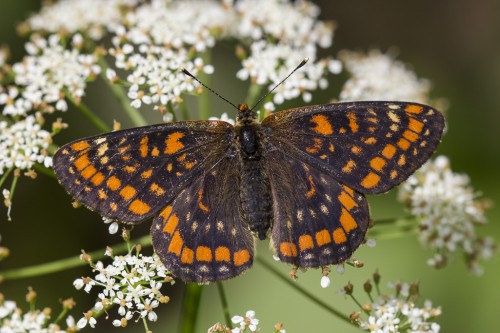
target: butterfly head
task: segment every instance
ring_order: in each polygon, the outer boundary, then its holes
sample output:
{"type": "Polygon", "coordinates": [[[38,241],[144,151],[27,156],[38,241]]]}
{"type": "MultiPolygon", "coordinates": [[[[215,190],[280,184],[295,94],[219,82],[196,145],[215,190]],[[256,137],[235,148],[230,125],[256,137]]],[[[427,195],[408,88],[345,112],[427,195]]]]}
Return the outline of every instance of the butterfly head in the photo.
{"type": "Polygon", "coordinates": [[[245,125],[255,121],[256,117],[256,113],[251,109],[247,106],[249,105],[243,103],[238,105],[238,112],[237,119],[238,123],[245,125]]]}

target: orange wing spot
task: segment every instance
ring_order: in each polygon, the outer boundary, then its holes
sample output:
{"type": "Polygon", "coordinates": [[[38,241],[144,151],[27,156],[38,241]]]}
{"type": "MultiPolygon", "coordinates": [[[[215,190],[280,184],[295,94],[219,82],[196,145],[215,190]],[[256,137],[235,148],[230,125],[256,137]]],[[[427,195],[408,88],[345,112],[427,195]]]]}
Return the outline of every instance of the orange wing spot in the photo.
{"type": "Polygon", "coordinates": [[[83,155],[76,159],[73,164],[74,164],[78,171],[80,171],[84,169],[89,165],[90,165],[90,161],[88,158],[87,154],[83,154],[83,155]]]}
{"type": "Polygon", "coordinates": [[[333,153],[335,149],[335,147],[331,142],[330,144],[328,150],[333,153]]]}
{"type": "Polygon", "coordinates": [[[194,251],[191,249],[187,247],[184,247],[182,251],[181,258],[181,263],[186,264],[192,264],[194,260],[194,251]]]}
{"type": "Polygon", "coordinates": [[[181,162],[185,161],[187,154],[188,153],[185,153],[181,155],[177,158],[177,161],[181,162]]]}
{"type": "Polygon", "coordinates": [[[338,198],[341,203],[346,209],[350,211],[353,207],[357,207],[358,205],[353,199],[350,195],[343,191],[342,191],[338,198]]]}
{"type": "Polygon", "coordinates": [[[81,151],[89,148],[90,146],[90,144],[86,141],[79,141],[81,142],[77,142],[71,145],[71,148],[76,151],[81,151]]]}
{"type": "Polygon", "coordinates": [[[366,119],[369,121],[369,122],[377,124],[379,122],[378,118],[374,117],[370,117],[366,119]]]}
{"type": "Polygon", "coordinates": [[[215,251],[215,260],[219,262],[221,261],[230,262],[231,260],[230,252],[228,248],[223,246],[219,246],[215,251]]]}
{"type": "Polygon", "coordinates": [[[364,143],[368,144],[372,145],[370,144],[375,144],[377,142],[376,138],[372,137],[370,137],[366,139],[365,138],[364,143]]]}
{"type": "Polygon", "coordinates": [[[387,144],[382,151],[382,155],[387,159],[391,159],[394,155],[396,152],[396,147],[390,144],[387,144]]]}
{"type": "Polygon", "coordinates": [[[391,179],[395,179],[398,175],[398,172],[396,170],[392,170],[390,173],[390,177],[391,179]]]}
{"type": "Polygon", "coordinates": [[[403,137],[410,141],[411,142],[415,142],[419,137],[419,135],[418,134],[414,132],[409,130],[405,130],[404,134],[403,132],[403,137]]]}
{"type": "MultiPolygon", "coordinates": [[[[170,215],[169,215],[168,219],[166,222],[162,231],[168,233],[172,235],[176,229],[178,225],[179,220],[176,214],[175,213],[170,215]]],[[[164,211],[165,212],[166,208],[164,211]]]]}
{"type": "Polygon", "coordinates": [[[392,122],[399,123],[400,121],[400,117],[395,113],[392,110],[387,113],[387,114],[391,120],[392,122]]]}
{"type": "Polygon", "coordinates": [[[140,147],[139,149],[141,157],[146,157],[148,153],[148,138],[149,137],[145,136],[141,139],[140,143],[140,147]]]}
{"type": "Polygon", "coordinates": [[[306,193],[306,197],[309,198],[310,198],[314,195],[316,191],[314,185],[312,175],[309,175],[308,178],[308,180],[311,186],[310,190],[306,193]]]}
{"type": "Polygon", "coordinates": [[[424,126],[425,125],[421,122],[412,117],[409,117],[409,119],[408,128],[414,132],[419,133],[421,133],[422,130],[424,126]]]}
{"type": "Polygon", "coordinates": [[[205,212],[208,212],[209,210],[210,209],[201,202],[201,201],[203,197],[203,189],[198,192],[198,200],[199,208],[205,212]]]}
{"type": "Polygon", "coordinates": [[[196,260],[198,261],[211,262],[212,260],[212,252],[210,248],[205,246],[198,246],[196,249],[196,260]]]}
{"type": "Polygon", "coordinates": [[[148,213],[151,209],[151,207],[146,203],[138,199],[135,199],[129,206],[129,211],[137,215],[144,215],[148,213]]]}
{"type": "Polygon", "coordinates": [[[137,170],[137,168],[133,166],[126,166],[122,169],[126,172],[130,174],[135,173],[137,170]]]}
{"type": "Polygon", "coordinates": [[[163,217],[163,222],[165,222],[167,218],[171,215],[172,210],[172,206],[168,205],[163,209],[159,215],[162,217],[163,217]]]}
{"type": "Polygon", "coordinates": [[[344,173],[348,173],[352,172],[352,170],[356,167],[356,163],[352,160],[349,160],[342,169],[342,170],[344,173]]]}
{"type": "Polygon", "coordinates": [[[322,146],[323,140],[319,138],[313,138],[314,143],[313,146],[309,147],[306,148],[306,152],[313,154],[318,153],[322,146]]]}
{"type": "Polygon", "coordinates": [[[112,176],[107,180],[106,184],[107,186],[110,190],[115,191],[121,186],[121,182],[116,176],[112,176]]]}
{"type": "Polygon", "coordinates": [[[346,231],[344,232],[349,232],[354,229],[357,228],[357,224],[353,217],[352,216],[346,209],[342,208],[340,219],[340,224],[341,222],[342,228],[346,231]]]}
{"type": "Polygon", "coordinates": [[[121,157],[123,161],[127,161],[130,160],[131,156],[130,154],[125,154],[127,155],[122,155],[121,157]]]}
{"type": "Polygon", "coordinates": [[[386,165],[386,161],[383,158],[379,157],[374,157],[370,162],[370,167],[375,170],[377,171],[381,171],[384,167],[386,165]]]}
{"type": "Polygon", "coordinates": [[[295,244],[288,242],[283,242],[281,243],[280,244],[280,253],[284,256],[291,257],[295,257],[298,255],[297,250],[297,248],[295,244]]]}
{"type": "Polygon", "coordinates": [[[141,178],[145,179],[149,179],[151,176],[153,172],[153,169],[148,169],[150,170],[147,170],[141,173],[141,178]]]}
{"type": "Polygon", "coordinates": [[[326,135],[330,135],[333,133],[333,129],[327,117],[323,115],[319,114],[312,117],[311,117],[310,121],[316,124],[316,126],[312,128],[311,129],[317,133],[319,134],[326,135]]]}
{"type": "Polygon", "coordinates": [[[101,189],[98,190],[98,195],[100,199],[104,200],[108,198],[107,194],[101,189]]]}
{"type": "Polygon", "coordinates": [[[357,146],[352,146],[351,148],[351,152],[357,155],[361,153],[361,147],[357,146]]]}
{"type": "Polygon", "coordinates": [[[343,190],[346,192],[352,197],[354,196],[354,190],[351,188],[345,185],[342,185],[343,190]]]}
{"type": "Polygon", "coordinates": [[[317,232],[315,236],[318,246],[321,246],[327,244],[331,242],[331,238],[330,234],[327,229],[324,229],[318,232],[317,232]]]}
{"type": "Polygon", "coordinates": [[[112,202],[110,204],[110,209],[113,211],[117,211],[118,207],[116,203],[112,202]]]}
{"type": "Polygon", "coordinates": [[[372,172],[371,172],[361,181],[361,185],[365,188],[369,189],[374,187],[380,182],[381,178],[376,174],[372,172]]]}
{"type": "Polygon", "coordinates": [[[398,141],[397,145],[403,150],[407,150],[411,145],[411,143],[407,140],[403,138],[402,138],[398,141]]]}
{"type": "Polygon", "coordinates": [[[87,179],[93,176],[97,171],[95,167],[91,165],[90,165],[81,172],[81,176],[87,179]]]}
{"type": "Polygon", "coordinates": [[[121,154],[122,154],[128,150],[129,150],[131,146],[129,145],[125,146],[123,146],[118,148],[118,152],[121,154]]]}
{"type": "Polygon", "coordinates": [[[359,127],[359,126],[357,123],[356,115],[353,113],[348,113],[347,116],[349,119],[349,126],[352,132],[355,133],[358,131],[359,127]]]}
{"type": "Polygon", "coordinates": [[[336,245],[337,244],[341,244],[346,242],[347,240],[346,234],[345,233],[342,228],[339,227],[334,230],[332,234],[333,235],[333,239],[336,245]]]}
{"type": "Polygon", "coordinates": [[[153,147],[152,151],[151,152],[151,156],[156,157],[157,155],[158,157],[160,152],[159,149],[157,147],[153,147]]]}
{"type": "Polygon", "coordinates": [[[400,166],[402,166],[406,164],[406,159],[405,155],[402,154],[398,159],[397,164],[400,166]]]}
{"type": "Polygon", "coordinates": [[[234,265],[238,267],[243,265],[250,261],[250,254],[248,250],[244,249],[241,250],[237,251],[236,251],[233,256],[234,265]]]}
{"type": "Polygon", "coordinates": [[[157,184],[156,183],[152,183],[150,187],[151,192],[152,192],[157,196],[162,196],[165,192],[165,190],[157,184]]]}
{"type": "Polygon", "coordinates": [[[168,163],[167,166],[167,171],[170,172],[171,172],[173,168],[173,164],[172,163],[168,163]]]}
{"type": "Polygon", "coordinates": [[[168,252],[173,253],[177,256],[180,256],[181,252],[184,242],[178,231],[176,231],[173,236],[168,247],[168,252]]]}
{"type": "Polygon", "coordinates": [[[184,138],[184,133],[180,132],[174,132],[170,134],[169,134],[166,140],[165,141],[165,145],[166,145],[164,153],[170,155],[175,153],[182,149],[185,145],[183,143],[179,141],[183,136],[184,138]]]}
{"type": "Polygon", "coordinates": [[[136,191],[135,188],[129,185],[124,186],[122,189],[119,193],[121,197],[125,200],[128,200],[132,198],[136,195],[136,191]]]}
{"type": "Polygon", "coordinates": [[[311,235],[303,235],[299,237],[299,246],[300,252],[302,252],[309,249],[313,249],[314,247],[313,239],[312,239],[311,235]]]}
{"type": "Polygon", "coordinates": [[[98,172],[94,174],[94,176],[89,180],[96,186],[100,185],[104,180],[105,179],[104,175],[100,172],[98,172]]]}
{"type": "Polygon", "coordinates": [[[418,114],[422,112],[423,111],[423,107],[418,105],[408,105],[405,109],[405,111],[409,113],[418,114]]]}
{"type": "Polygon", "coordinates": [[[198,163],[196,162],[186,162],[182,165],[184,165],[185,169],[189,170],[190,169],[196,165],[198,163]]]}

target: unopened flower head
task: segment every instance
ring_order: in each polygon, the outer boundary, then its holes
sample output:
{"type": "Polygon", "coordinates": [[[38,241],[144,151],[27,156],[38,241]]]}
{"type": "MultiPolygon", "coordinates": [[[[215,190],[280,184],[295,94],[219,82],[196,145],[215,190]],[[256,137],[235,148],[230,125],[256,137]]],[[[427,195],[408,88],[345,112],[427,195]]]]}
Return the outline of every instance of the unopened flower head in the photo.
{"type": "Polygon", "coordinates": [[[452,171],[447,157],[439,156],[426,164],[406,181],[400,188],[400,197],[412,214],[420,218],[420,241],[425,245],[435,250],[437,254],[427,262],[432,266],[441,267],[456,253],[464,253],[468,261],[468,265],[473,272],[480,274],[481,270],[478,264],[478,259],[489,259],[493,254],[495,246],[490,238],[481,238],[476,235],[475,227],[486,222],[484,211],[486,206],[485,202],[477,199],[478,195],[471,187],[469,177],[464,174],[459,174],[452,171]]]}
{"type": "Polygon", "coordinates": [[[130,253],[123,256],[113,256],[112,252],[108,250],[105,255],[113,257],[113,262],[107,266],[99,260],[94,267],[96,274],[94,278],[81,278],[74,281],[75,289],[84,289],[87,293],[94,289],[99,289],[98,298],[93,309],[86,313],[78,322],[78,327],[84,327],[87,323],[95,325],[94,311],[108,310],[114,304],[117,308],[117,316],[113,321],[113,326],[124,326],[131,319],[145,318],[150,321],[157,321],[157,315],[155,311],[159,304],[168,302],[169,298],[161,293],[160,289],[166,280],[167,274],[163,265],[157,256],[144,256],[139,253],[134,254],[130,253]]]}
{"type": "Polygon", "coordinates": [[[50,133],[42,129],[34,116],[29,116],[23,120],[10,125],[5,121],[0,121],[0,176],[8,169],[13,167],[24,170],[28,170],[32,168],[35,163],[43,163],[47,168],[51,166],[52,162],[51,158],[48,154],[47,149],[52,140],[50,133]]]}
{"type": "Polygon", "coordinates": [[[344,51],[339,56],[350,76],[344,85],[340,94],[340,101],[380,100],[397,101],[409,101],[429,104],[430,81],[418,78],[415,73],[411,70],[403,63],[394,59],[392,55],[382,53],[378,50],[373,50],[367,54],[344,51]]]}

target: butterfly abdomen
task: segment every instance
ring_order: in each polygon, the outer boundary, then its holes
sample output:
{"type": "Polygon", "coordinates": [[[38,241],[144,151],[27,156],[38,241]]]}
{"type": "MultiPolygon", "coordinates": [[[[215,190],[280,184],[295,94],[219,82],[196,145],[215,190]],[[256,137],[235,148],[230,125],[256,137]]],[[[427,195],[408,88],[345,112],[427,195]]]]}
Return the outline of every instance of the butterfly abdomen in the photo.
{"type": "Polygon", "coordinates": [[[261,129],[260,124],[254,121],[250,116],[241,120],[239,124],[236,128],[239,148],[239,154],[241,166],[240,185],[240,200],[243,218],[251,231],[261,240],[265,239],[267,232],[270,227],[272,216],[272,202],[269,178],[266,173],[263,164],[261,153],[260,131],[261,129]]]}

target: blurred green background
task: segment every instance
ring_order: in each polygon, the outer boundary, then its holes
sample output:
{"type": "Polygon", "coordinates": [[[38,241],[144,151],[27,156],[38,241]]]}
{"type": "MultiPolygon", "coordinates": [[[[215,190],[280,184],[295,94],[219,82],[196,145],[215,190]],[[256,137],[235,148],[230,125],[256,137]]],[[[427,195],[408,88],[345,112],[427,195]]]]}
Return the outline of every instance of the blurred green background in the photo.
{"type": "MultiPolygon", "coordinates": [[[[500,110],[500,1],[494,0],[422,0],[418,1],[374,0],[328,1],[316,1],[322,8],[322,19],[335,20],[338,25],[332,49],[325,53],[335,54],[342,49],[365,51],[375,47],[385,51],[392,47],[398,47],[399,59],[411,65],[419,77],[429,78],[433,83],[433,97],[446,97],[451,104],[447,112],[448,131],[437,153],[449,155],[454,171],[468,173],[475,188],[495,204],[487,213],[489,223],[477,231],[482,235],[490,235],[500,242],[499,140],[500,110]]],[[[299,275],[298,283],[312,293],[346,313],[357,310],[355,304],[336,294],[349,280],[358,286],[360,300],[366,301],[360,290],[361,285],[377,268],[382,275],[384,284],[388,281],[421,281],[422,300],[428,298],[443,308],[443,314],[438,320],[442,327],[441,332],[498,332],[498,316],[500,312],[500,261],[498,257],[484,263],[485,274],[480,277],[472,276],[459,256],[447,267],[439,271],[429,268],[424,261],[433,254],[422,249],[415,236],[378,242],[374,249],[363,247],[354,256],[366,263],[362,269],[347,268],[344,275],[332,274],[332,287],[323,290],[319,285],[320,273],[313,271],[299,275]]],[[[22,267],[76,255],[83,249],[90,251],[121,241],[118,236],[111,236],[98,216],[84,209],[72,210],[69,197],[54,180],[42,175],[35,181],[22,178],[16,191],[11,222],[6,222],[6,209],[0,207],[0,230],[2,245],[10,248],[11,256],[0,263],[0,269],[22,267]]],[[[226,283],[230,309],[233,314],[244,314],[248,309],[256,310],[263,332],[271,331],[275,323],[283,321],[288,332],[357,332],[360,331],[334,317],[278,280],[257,263],[247,274],[226,283]]],[[[59,299],[74,297],[78,304],[75,316],[92,306],[95,296],[75,291],[71,284],[76,277],[91,274],[86,267],[32,279],[4,282],[0,287],[7,299],[15,299],[22,308],[26,288],[31,285],[38,293],[38,307],[51,306],[57,314],[59,299]]],[[[0,0],[0,44],[9,45],[14,62],[22,59],[24,40],[16,35],[15,25],[40,8],[40,2],[0,0]]],[[[234,77],[238,64],[227,50],[216,50],[213,57],[216,72],[211,85],[235,103],[243,97],[247,87],[234,77]]],[[[183,285],[179,282],[175,287],[165,291],[173,301],[159,308],[159,322],[149,327],[156,332],[176,332],[183,285]]],[[[196,332],[205,332],[213,323],[224,320],[216,288],[212,285],[204,288],[196,332]]],[[[110,93],[96,82],[90,87],[88,104],[110,123],[115,118],[120,119],[119,107],[105,95],[110,93]]],[[[393,191],[386,195],[369,198],[374,219],[401,216],[401,208],[393,191]]],[[[96,133],[95,129],[81,116],[70,111],[63,117],[72,127],[55,140],[61,144],[71,139],[96,133]]],[[[331,91],[315,95],[314,103],[324,102],[339,92],[338,79],[331,81],[331,91]]],[[[267,242],[259,242],[259,253],[269,260],[267,242]]],[[[111,320],[98,322],[99,331],[108,331],[111,320]]],[[[214,100],[214,108],[230,112],[228,106],[214,100]]],[[[129,332],[143,332],[142,324],[128,327],[129,332]]],[[[148,233],[149,223],[145,223],[135,235],[148,233]]],[[[273,264],[287,275],[289,268],[277,262],[273,264]]],[[[159,122],[158,116],[151,115],[150,122],[159,122]]]]}

